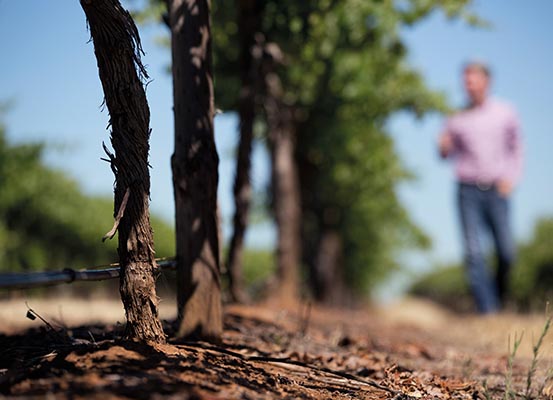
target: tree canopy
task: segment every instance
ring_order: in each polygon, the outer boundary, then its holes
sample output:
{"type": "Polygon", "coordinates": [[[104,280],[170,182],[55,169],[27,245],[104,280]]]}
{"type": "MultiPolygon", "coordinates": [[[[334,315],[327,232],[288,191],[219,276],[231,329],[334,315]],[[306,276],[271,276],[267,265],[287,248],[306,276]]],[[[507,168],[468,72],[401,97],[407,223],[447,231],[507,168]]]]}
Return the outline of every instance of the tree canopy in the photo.
{"type": "MultiPolygon", "coordinates": [[[[332,231],[341,241],[338,269],[345,271],[346,284],[365,293],[396,269],[398,251],[409,246],[425,247],[430,245],[429,240],[410,218],[396,193],[399,184],[414,177],[401,163],[387,130],[387,120],[397,112],[406,111],[419,118],[430,112],[446,112],[449,106],[444,95],[429,88],[420,72],[408,63],[409,50],[402,37],[402,28],[419,23],[432,13],[441,12],[448,18],[458,18],[474,25],[483,25],[483,21],[470,12],[471,0],[380,1],[336,0],[259,0],[255,3],[262,9],[259,37],[255,39],[262,45],[273,45],[281,55],[277,71],[283,90],[283,102],[296,110],[297,121],[295,157],[298,167],[301,188],[303,261],[312,271],[316,266],[325,232],[332,231]]],[[[237,9],[239,2],[213,2],[213,39],[215,67],[215,101],[223,110],[236,110],[240,85],[237,9]]],[[[150,0],[150,7],[142,15],[158,21],[164,12],[163,1],[150,0]]],[[[266,125],[261,111],[258,115],[258,126],[263,129],[266,125]]]]}
{"type": "MultiPolygon", "coordinates": [[[[459,2],[449,1],[406,2],[345,0],[329,1],[265,1],[262,29],[267,41],[277,43],[284,56],[279,72],[286,102],[295,106],[299,111],[296,157],[298,163],[302,193],[304,256],[305,264],[315,264],[324,231],[330,229],[338,234],[342,241],[342,261],[347,285],[362,290],[373,287],[395,267],[397,251],[406,246],[429,246],[429,240],[411,220],[396,194],[397,185],[412,176],[402,165],[386,129],[386,122],[395,112],[407,110],[418,117],[433,111],[443,112],[447,110],[447,102],[443,95],[428,89],[421,74],[407,63],[408,50],[400,34],[401,27],[419,22],[435,10],[442,10],[449,17],[462,17],[475,24],[479,20],[465,10],[470,1],[459,2]]],[[[229,27],[232,34],[232,23],[220,24],[229,27]]],[[[225,55],[232,55],[227,44],[225,55]]],[[[225,66],[219,69],[234,70],[225,66]]]]}

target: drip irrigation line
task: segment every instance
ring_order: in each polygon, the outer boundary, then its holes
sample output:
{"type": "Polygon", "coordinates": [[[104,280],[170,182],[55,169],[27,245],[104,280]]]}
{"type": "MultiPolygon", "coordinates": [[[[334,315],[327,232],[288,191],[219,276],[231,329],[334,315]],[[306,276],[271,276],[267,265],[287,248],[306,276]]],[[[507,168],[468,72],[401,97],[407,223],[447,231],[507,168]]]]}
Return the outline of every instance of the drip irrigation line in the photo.
{"type": "MultiPolygon", "coordinates": [[[[68,268],[58,271],[49,271],[26,273],[4,273],[0,274],[0,289],[29,289],[33,288],[58,285],[64,283],[70,283],[80,281],[100,281],[118,278],[120,270],[118,264],[111,264],[101,269],[96,269],[97,267],[91,267],[87,269],[76,270],[68,268]]],[[[176,261],[173,259],[157,259],[156,263],[161,272],[176,269],[176,261]]]]}

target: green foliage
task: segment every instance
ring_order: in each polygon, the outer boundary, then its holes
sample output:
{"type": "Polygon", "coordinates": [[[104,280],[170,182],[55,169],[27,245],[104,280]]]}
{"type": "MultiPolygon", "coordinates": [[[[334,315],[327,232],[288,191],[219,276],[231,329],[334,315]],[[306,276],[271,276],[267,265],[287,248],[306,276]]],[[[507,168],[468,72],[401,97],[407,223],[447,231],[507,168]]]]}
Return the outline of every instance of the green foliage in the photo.
{"type": "Polygon", "coordinates": [[[409,293],[413,295],[429,299],[458,311],[468,311],[474,308],[469,286],[468,286],[463,267],[459,265],[449,265],[445,266],[441,266],[420,278],[411,286],[409,293]]]}
{"type": "MultiPolygon", "coordinates": [[[[397,185],[412,177],[401,164],[386,129],[387,120],[398,111],[408,111],[419,117],[432,111],[445,112],[448,108],[444,96],[427,88],[421,74],[407,64],[408,50],[400,35],[401,28],[418,23],[433,12],[441,11],[449,18],[460,18],[473,25],[482,25],[482,21],[467,10],[472,0],[339,0],[257,0],[263,8],[261,30],[266,42],[278,44],[284,55],[283,63],[277,71],[283,86],[285,103],[294,108],[299,116],[296,153],[302,190],[305,263],[309,264],[315,261],[319,239],[324,229],[332,229],[341,235],[344,251],[343,263],[350,286],[364,292],[377,284],[398,266],[396,259],[397,251],[408,246],[429,247],[429,240],[411,220],[396,194],[397,185]]],[[[239,49],[236,2],[221,1],[212,3],[215,83],[215,99],[218,107],[228,110],[235,110],[240,89],[239,49]]],[[[162,0],[150,0],[150,6],[143,12],[158,22],[163,14],[162,0]]]]}
{"type": "MultiPolygon", "coordinates": [[[[419,21],[435,9],[442,9],[450,16],[459,16],[466,5],[459,2],[424,2],[429,6],[423,10],[414,1],[400,12],[394,2],[344,0],[339,2],[328,1],[298,2],[286,1],[268,2],[264,23],[268,39],[281,44],[286,58],[281,72],[286,101],[297,106],[303,118],[299,126],[297,149],[304,206],[304,235],[308,243],[305,249],[315,249],[321,231],[331,228],[341,235],[344,247],[344,266],[349,287],[365,292],[376,285],[398,266],[396,259],[397,251],[408,246],[429,247],[429,240],[410,219],[395,193],[398,184],[412,177],[401,164],[386,130],[386,122],[396,111],[407,110],[419,117],[431,111],[447,111],[447,105],[443,96],[428,89],[419,73],[407,65],[407,49],[399,34],[400,27],[419,21]]],[[[316,256],[307,254],[307,263],[316,256]]]]}
{"type": "Polygon", "coordinates": [[[302,190],[305,259],[308,264],[316,259],[317,243],[322,232],[331,229],[340,233],[343,245],[343,260],[347,283],[352,288],[365,293],[399,267],[397,260],[398,250],[407,247],[427,248],[430,241],[411,220],[396,194],[397,185],[412,177],[401,164],[386,129],[387,120],[398,111],[408,111],[419,117],[431,111],[445,112],[448,108],[444,96],[427,88],[421,74],[409,66],[407,60],[408,50],[400,35],[401,28],[418,22],[439,9],[450,18],[462,18],[472,24],[480,21],[466,10],[471,1],[440,0],[410,1],[313,0],[308,1],[266,1],[262,29],[269,41],[278,43],[284,54],[284,62],[279,72],[283,84],[285,102],[296,107],[301,115],[297,140],[297,154],[302,190]]]}
{"type": "Polygon", "coordinates": [[[398,32],[403,25],[417,22],[435,9],[447,7],[451,16],[459,14],[467,2],[445,1],[426,1],[428,8],[424,10],[413,1],[405,11],[399,11],[394,1],[362,1],[358,0],[328,1],[266,1],[263,29],[268,40],[278,43],[282,48],[286,58],[281,75],[286,93],[285,97],[289,103],[301,105],[308,113],[311,107],[320,112],[319,102],[327,100],[327,96],[339,99],[348,105],[347,116],[351,118],[360,115],[373,122],[375,118],[381,121],[387,117],[390,109],[410,108],[419,113],[424,112],[428,105],[436,106],[436,97],[424,87],[421,77],[406,66],[407,49],[398,32]]]}
{"type": "Polygon", "coordinates": [[[262,284],[262,283],[267,281],[275,272],[275,257],[274,252],[268,250],[258,249],[244,249],[243,258],[243,273],[244,283],[249,287],[262,284]]]}
{"type": "MultiPolygon", "coordinates": [[[[240,90],[238,31],[235,1],[215,1],[211,3],[213,20],[212,27],[212,38],[214,73],[214,86],[216,107],[226,111],[235,110],[237,106],[237,94],[240,90]]],[[[160,23],[167,26],[168,17],[166,0],[147,0],[145,5],[135,4],[131,0],[131,5],[135,5],[132,15],[136,22],[143,25],[160,23]]],[[[163,47],[170,49],[170,43],[169,28],[166,35],[157,39],[158,43],[163,47]]]]}
{"type": "Polygon", "coordinates": [[[537,222],[533,232],[532,237],[528,242],[521,245],[518,250],[518,262],[513,274],[513,283],[512,290],[514,298],[519,307],[524,308],[542,309],[547,302],[553,300],[553,217],[543,218],[537,222]]]}
{"type": "Polygon", "coordinates": [[[154,214],[150,214],[150,221],[154,235],[154,239],[156,258],[167,258],[174,257],[176,253],[175,244],[175,236],[174,227],[164,219],[154,214]]]}
{"type": "MultiPolygon", "coordinates": [[[[518,260],[513,270],[510,290],[510,298],[518,310],[542,310],[545,304],[553,299],[553,218],[541,218],[536,224],[532,237],[529,241],[518,246],[518,260]]],[[[442,267],[428,274],[413,284],[410,290],[411,294],[429,298],[449,306],[454,306],[461,298],[465,309],[470,300],[470,292],[461,266],[452,266],[442,267]]]]}
{"type": "MultiPolygon", "coordinates": [[[[108,198],[86,196],[74,181],[61,172],[46,166],[43,161],[45,144],[23,144],[13,145],[8,143],[4,126],[0,124],[0,270],[4,272],[29,271],[49,269],[77,268],[117,261],[116,240],[101,243],[101,237],[113,226],[113,201],[108,198]]],[[[155,234],[157,254],[161,256],[170,256],[174,255],[173,232],[160,218],[152,217],[155,234]]]]}
{"type": "Polygon", "coordinates": [[[396,251],[406,246],[429,246],[428,240],[411,221],[396,195],[395,188],[398,182],[409,177],[402,168],[395,153],[391,139],[377,128],[363,125],[355,120],[349,122],[336,118],[334,123],[322,121],[313,131],[317,133],[304,144],[307,158],[303,165],[310,163],[303,171],[317,170],[311,177],[304,171],[304,218],[311,223],[306,226],[306,235],[316,238],[319,231],[329,227],[336,229],[341,234],[344,247],[346,278],[350,285],[360,291],[377,284],[398,266],[395,259],[396,251]]]}

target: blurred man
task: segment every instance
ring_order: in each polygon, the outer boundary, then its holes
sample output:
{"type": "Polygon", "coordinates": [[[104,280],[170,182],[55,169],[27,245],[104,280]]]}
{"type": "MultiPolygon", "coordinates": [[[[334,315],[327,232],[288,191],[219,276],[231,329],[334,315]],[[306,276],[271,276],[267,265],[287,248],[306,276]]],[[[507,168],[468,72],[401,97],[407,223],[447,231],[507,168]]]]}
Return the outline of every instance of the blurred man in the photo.
{"type": "Polygon", "coordinates": [[[458,186],[458,204],[463,235],[466,270],[468,278],[478,309],[482,313],[492,313],[498,311],[501,307],[507,291],[509,271],[514,260],[515,251],[509,218],[509,199],[512,192],[520,178],[522,165],[522,146],[519,122],[515,111],[509,105],[489,95],[490,72],[487,66],[481,63],[471,62],[466,65],[463,71],[463,80],[468,102],[467,107],[447,120],[444,132],[439,136],[439,149],[441,157],[454,160],[458,186]],[[495,247],[498,264],[496,274],[494,278],[486,264],[486,255],[482,248],[482,237],[487,232],[491,233],[495,247]]]}

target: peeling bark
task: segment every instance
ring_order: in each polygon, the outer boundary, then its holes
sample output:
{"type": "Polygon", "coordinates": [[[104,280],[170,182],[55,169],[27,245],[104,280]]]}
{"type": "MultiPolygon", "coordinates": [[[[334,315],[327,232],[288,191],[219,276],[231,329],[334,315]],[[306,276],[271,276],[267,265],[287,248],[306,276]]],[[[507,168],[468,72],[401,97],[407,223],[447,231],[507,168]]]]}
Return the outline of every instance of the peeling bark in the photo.
{"type": "Polygon", "coordinates": [[[81,0],[81,5],[86,15],[92,38],[106,105],[110,114],[111,142],[115,154],[108,153],[115,177],[114,214],[119,222],[115,227],[118,231],[118,252],[120,260],[120,293],[127,317],[125,337],[132,340],[160,343],[166,341],[158,315],[158,300],[155,290],[155,281],[158,271],[155,261],[153,235],[149,218],[150,177],[148,167],[149,140],[150,134],[149,123],[150,115],[142,80],[148,77],[140,58],[142,50],[138,31],[129,13],[123,9],[118,0],[81,0]]]}

